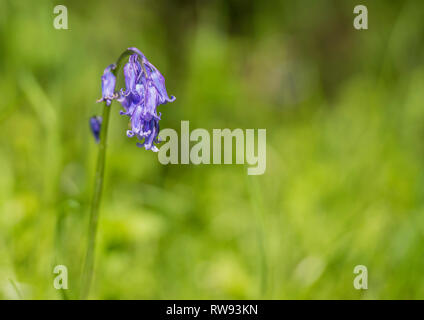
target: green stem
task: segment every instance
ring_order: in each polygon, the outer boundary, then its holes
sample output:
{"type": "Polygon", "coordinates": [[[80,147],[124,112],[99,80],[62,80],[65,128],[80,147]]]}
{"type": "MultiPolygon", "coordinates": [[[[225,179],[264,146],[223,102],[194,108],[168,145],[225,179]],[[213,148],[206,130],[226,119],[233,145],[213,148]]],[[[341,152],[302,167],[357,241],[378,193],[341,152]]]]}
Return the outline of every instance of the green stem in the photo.
{"type": "Polygon", "coordinates": [[[82,277],[82,286],[80,298],[85,299],[88,297],[93,275],[94,264],[95,246],[99,212],[103,186],[107,139],[109,117],[111,106],[107,106],[105,101],[103,110],[103,114],[101,128],[99,150],[95,178],[95,184],[91,207],[89,226],[87,251],[82,277]]]}

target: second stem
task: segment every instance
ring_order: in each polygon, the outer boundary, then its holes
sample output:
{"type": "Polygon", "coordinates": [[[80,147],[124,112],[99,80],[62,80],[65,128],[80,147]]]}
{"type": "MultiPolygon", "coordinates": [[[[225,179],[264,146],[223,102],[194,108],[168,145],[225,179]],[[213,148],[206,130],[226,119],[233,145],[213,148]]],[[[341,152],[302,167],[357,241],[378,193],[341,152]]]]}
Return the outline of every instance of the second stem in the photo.
{"type": "Polygon", "coordinates": [[[109,117],[111,106],[108,106],[104,103],[100,137],[99,150],[96,169],[94,191],[91,206],[89,226],[87,251],[82,276],[82,281],[81,298],[85,299],[88,297],[91,285],[93,275],[96,237],[100,204],[101,200],[104,178],[104,173],[106,154],[107,138],[109,117]]]}

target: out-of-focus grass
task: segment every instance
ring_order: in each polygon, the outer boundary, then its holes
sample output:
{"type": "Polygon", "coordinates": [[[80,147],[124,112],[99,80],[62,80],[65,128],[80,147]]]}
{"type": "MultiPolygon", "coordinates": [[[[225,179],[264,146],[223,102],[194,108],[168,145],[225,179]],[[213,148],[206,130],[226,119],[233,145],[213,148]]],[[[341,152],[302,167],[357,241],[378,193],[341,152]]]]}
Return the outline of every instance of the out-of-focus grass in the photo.
{"type": "Polygon", "coordinates": [[[155,154],[134,147],[136,142],[125,137],[127,119],[118,115],[119,106],[113,104],[103,205],[101,210],[95,278],[91,298],[273,298],[424,298],[422,285],[424,217],[423,180],[424,85],[422,1],[369,2],[369,31],[355,31],[352,26],[354,1],[271,1],[264,4],[251,1],[108,1],[96,2],[68,1],[69,31],[53,29],[53,1],[0,1],[0,191],[0,298],[53,299],[77,297],[84,253],[96,148],[88,128],[88,117],[100,113],[101,106],[94,103],[100,95],[100,73],[128,46],[138,46],[166,77],[168,92],[178,97],[175,103],[160,107],[162,128],[180,129],[180,120],[190,120],[190,128],[267,128],[267,172],[262,176],[246,176],[245,166],[160,165],[155,154]],[[53,267],[59,263],[69,267],[69,289],[65,296],[53,288],[53,267]],[[369,273],[368,291],[353,290],[353,267],[359,264],[367,265],[369,273]]]}

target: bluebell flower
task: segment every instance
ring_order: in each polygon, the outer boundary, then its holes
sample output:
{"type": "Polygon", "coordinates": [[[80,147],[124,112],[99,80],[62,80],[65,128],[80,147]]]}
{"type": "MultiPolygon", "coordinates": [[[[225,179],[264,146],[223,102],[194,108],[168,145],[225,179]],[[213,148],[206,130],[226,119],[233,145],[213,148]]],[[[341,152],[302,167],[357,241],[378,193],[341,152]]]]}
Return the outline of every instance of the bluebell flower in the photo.
{"type": "Polygon", "coordinates": [[[165,85],[165,79],[155,66],[151,64],[139,50],[135,48],[130,48],[135,54],[131,55],[128,62],[124,67],[125,84],[126,90],[121,89],[118,100],[125,110],[120,112],[121,115],[126,115],[130,117],[131,129],[127,131],[127,136],[131,138],[135,136],[142,142],[137,143],[137,147],[143,147],[147,150],[151,150],[157,153],[158,149],[153,143],[159,143],[158,135],[159,131],[159,122],[161,115],[157,113],[157,108],[160,104],[164,104],[175,101],[175,97],[169,98],[165,85]]]}
{"type": "MultiPolygon", "coordinates": [[[[154,144],[159,142],[158,136],[159,130],[159,121],[161,118],[161,114],[157,112],[157,107],[162,104],[175,101],[175,96],[169,97],[166,90],[164,77],[154,65],[150,63],[141,51],[136,48],[128,48],[127,52],[131,52],[128,62],[124,66],[123,71],[125,79],[125,88],[119,89],[119,94],[115,93],[116,77],[112,71],[116,68],[115,64],[108,66],[104,71],[102,78],[102,97],[99,101],[106,101],[108,107],[114,99],[121,103],[124,110],[120,111],[120,115],[127,115],[130,119],[131,129],[126,131],[129,138],[136,136],[141,141],[136,144],[140,147],[157,152],[158,148],[154,144]]],[[[98,135],[94,129],[98,124],[98,134],[100,130],[101,119],[95,118],[91,118],[90,122],[93,133],[98,141],[98,135]]]]}
{"type": "Polygon", "coordinates": [[[100,139],[100,133],[101,129],[102,117],[100,116],[94,116],[90,118],[90,127],[93,135],[97,143],[99,143],[100,139]]]}
{"type": "Polygon", "coordinates": [[[103,74],[101,78],[102,82],[102,98],[97,101],[98,102],[106,101],[106,103],[108,106],[110,105],[112,100],[118,97],[115,93],[116,78],[112,71],[116,68],[116,64],[111,64],[105,69],[103,74]]]}

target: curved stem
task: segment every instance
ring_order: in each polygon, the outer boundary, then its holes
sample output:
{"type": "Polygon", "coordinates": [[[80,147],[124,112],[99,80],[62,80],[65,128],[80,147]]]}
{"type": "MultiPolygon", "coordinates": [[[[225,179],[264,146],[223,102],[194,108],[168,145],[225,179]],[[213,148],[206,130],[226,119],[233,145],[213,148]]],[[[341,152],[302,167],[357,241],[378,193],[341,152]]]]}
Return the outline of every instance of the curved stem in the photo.
{"type": "Polygon", "coordinates": [[[102,123],[100,135],[100,140],[95,179],[95,183],[93,196],[91,206],[89,226],[88,237],[88,244],[84,267],[82,275],[82,285],[80,298],[85,300],[88,296],[92,280],[94,265],[94,260],[96,237],[99,212],[103,186],[107,139],[109,116],[111,107],[105,104],[104,102],[102,123]]]}

